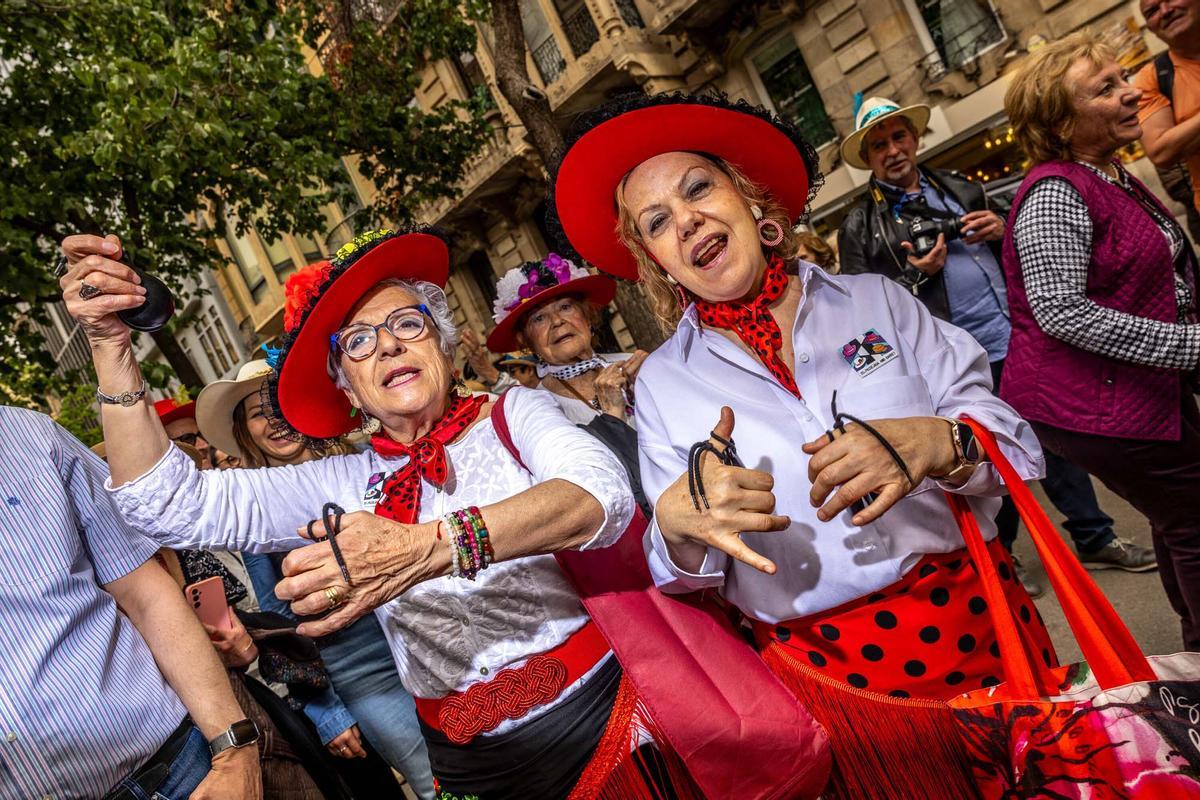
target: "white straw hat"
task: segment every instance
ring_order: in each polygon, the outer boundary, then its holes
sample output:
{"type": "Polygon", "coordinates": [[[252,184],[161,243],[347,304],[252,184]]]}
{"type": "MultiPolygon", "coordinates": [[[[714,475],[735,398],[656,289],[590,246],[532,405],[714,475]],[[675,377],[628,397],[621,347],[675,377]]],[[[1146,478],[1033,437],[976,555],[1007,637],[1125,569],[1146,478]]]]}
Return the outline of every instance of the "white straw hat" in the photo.
{"type": "Polygon", "coordinates": [[[248,395],[258,392],[273,371],[267,361],[260,359],[248,362],[240,368],[235,379],[215,381],[205,386],[198,396],[196,402],[196,420],[202,434],[211,445],[226,453],[241,458],[245,457],[238,446],[233,433],[233,411],[248,395]]]}
{"type": "Polygon", "coordinates": [[[889,118],[899,116],[907,118],[913,125],[919,138],[924,134],[932,111],[928,105],[918,104],[902,107],[890,98],[872,97],[866,99],[855,114],[855,130],[841,144],[841,154],[844,161],[854,167],[861,169],[870,169],[869,165],[860,155],[862,139],[872,127],[889,118]]]}

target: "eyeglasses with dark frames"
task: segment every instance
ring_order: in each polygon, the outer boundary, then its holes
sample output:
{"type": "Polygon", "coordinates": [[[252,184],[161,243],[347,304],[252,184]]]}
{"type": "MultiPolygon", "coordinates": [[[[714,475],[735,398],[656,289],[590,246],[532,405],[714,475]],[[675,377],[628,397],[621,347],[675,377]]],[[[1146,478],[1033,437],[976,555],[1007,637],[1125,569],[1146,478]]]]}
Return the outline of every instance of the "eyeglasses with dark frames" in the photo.
{"type": "Polygon", "coordinates": [[[330,345],[335,353],[339,350],[352,360],[360,361],[374,354],[378,347],[378,330],[387,329],[390,334],[399,341],[413,341],[425,331],[427,319],[433,318],[426,304],[418,304],[394,309],[381,324],[355,323],[344,328],[330,336],[330,345]]]}

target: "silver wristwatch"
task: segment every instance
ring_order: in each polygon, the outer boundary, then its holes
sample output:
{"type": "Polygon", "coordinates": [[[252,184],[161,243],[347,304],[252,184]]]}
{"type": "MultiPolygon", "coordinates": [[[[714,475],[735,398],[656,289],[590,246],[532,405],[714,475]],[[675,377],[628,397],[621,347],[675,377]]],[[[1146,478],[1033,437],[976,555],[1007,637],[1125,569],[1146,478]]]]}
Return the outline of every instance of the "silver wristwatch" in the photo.
{"type": "Polygon", "coordinates": [[[223,733],[219,735],[209,742],[210,752],[213,757],[226,750],[233,748],[238,748],[253,744],[259,739],[260,732],[257,724],[248,718],[234,723],[223,733]]]}
{"type": "Polygon", "coordinates": [[[115,395],[110,395],[103,393],[98,387],[96,391],[96,395],[98,402],[105,404],[120,405],[124,407],[131,407],[141,400],[147,393],[147,384],[144,378],[140,390],[125,392],[115,395]]]}

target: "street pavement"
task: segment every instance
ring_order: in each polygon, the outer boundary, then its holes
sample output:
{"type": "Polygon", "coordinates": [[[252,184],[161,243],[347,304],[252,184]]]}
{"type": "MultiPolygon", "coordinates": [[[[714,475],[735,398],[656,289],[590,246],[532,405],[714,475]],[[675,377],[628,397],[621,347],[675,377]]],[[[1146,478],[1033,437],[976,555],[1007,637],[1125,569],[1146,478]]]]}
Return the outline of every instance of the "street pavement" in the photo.
{"type": "MultiPolygon", "coordinates": [[[[1134,635],[1145,653],[1150,655],[1175,653],[1182,648],[1178,618],[1167,601],[1157,571],[1133,573],[1110,569],[1089,572],[1103,590],[1134,635]]],[[[1030,538],[1023,526],[1013,550],[1028,570],[1037,576],[1048,589],[1036,602],[1055,643],[1060,662],[1069,663],[1080,660],[1081,654],[1049,585],[1030,538]]],[[[1094,481],[1101,507],[1114,521],[1114,528],[1118,536],[1128,538],[1145,547],[1152,547],[1149,524],[1141,514],[1098,482],[1094,481]]],[[[1051,520],[1060,525],[1059,532],[1069,544],[1071,538],[1061,527],[1062,517],[1035,484],[1035,493],[1051,520]]]]}

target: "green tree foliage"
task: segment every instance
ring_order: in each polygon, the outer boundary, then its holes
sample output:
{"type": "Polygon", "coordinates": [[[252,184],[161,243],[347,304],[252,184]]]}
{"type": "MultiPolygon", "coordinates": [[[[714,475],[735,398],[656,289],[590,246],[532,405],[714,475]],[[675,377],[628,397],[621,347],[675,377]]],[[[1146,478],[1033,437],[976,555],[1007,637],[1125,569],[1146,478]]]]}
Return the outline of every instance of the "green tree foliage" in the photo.
{"type": "Polygon", "coordinates": [[[324,204],[354,202],[341,159],[348,157],[380,190],[378,203],[360,212],[360,227],[381,219],[405,221],[422,202],[450,194],[466,160],[478,149],[487,130],[481,101],[447,103],[427,114],[411,102],[424,61],[474,47],[474,32],[454,0],[414,0],[402,3],[245,0],[5,0],[0,4],[0,328],[8,337],[0,352],[0,383],[19,383],[28,364],[36,363],[46,384],[51,368],[31,326],[17,324],[22,313],[39,314],[39,304],[59,293],[52,271],[59,239],[71,232],[118,233],[137,263],[179,288],[183,277],[218,266],[220,255],[204,239],[224,234],[224,219],[253,222],[263,236],[325,231],[324,204]],[[334,71],[314,76],[306,66],[330,30],[338,38],[322,52],[337,55],[334,71]],[[217,230],[203,232],[196,223],[207,209],[216,209],[217,230]]]}

